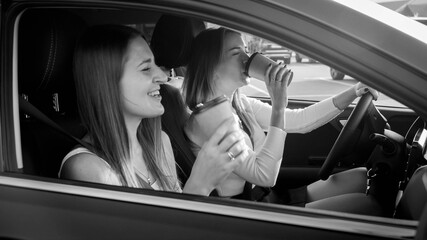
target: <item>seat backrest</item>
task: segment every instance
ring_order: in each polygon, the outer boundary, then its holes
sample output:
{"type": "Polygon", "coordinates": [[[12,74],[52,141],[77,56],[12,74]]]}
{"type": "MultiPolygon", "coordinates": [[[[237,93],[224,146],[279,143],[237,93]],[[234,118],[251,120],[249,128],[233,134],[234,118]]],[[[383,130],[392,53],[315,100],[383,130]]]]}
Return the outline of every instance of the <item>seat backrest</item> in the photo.
{"type": "MultiPolygon", "coordinates": [[[[157,22],[153,33],[150,45],[155,58],[156,64],[167,69],[181,69],[187,65],[189,60],[193,40],[199,32],[206,28],[203,21],[176,16],[168,15],[162,15],[157,22]]],[[[183,130],[184,125],[189,116],[187,109],[181,95],[180,89],[166,84],[161,87],[162,103],[166,111],[162,116],[162,128],[168,134],[171,141],[174,152],[178,175],[183,185],[190,175],[195,158],[188,143],[187,139],[183,130]]],[[[184,71],[179,76],[185,76],[184,71]]]]}
{"type": "Polygon", "coordinates": [[[189,116],[189,115],[186,111],[186,107],[182,99],[179,89],[167,84],[163,84],[160,91],[162,98],[162,104],[165,109],[164,113],[162,116],[162,128],[168,135],[171,141],[172,146],[177,167],[177,171],[180,181],[184,184],[190,175],[192,167],[195,161],[195,157],[189,145],[184,132],[184,125],[189,116]]]}
{"type": "MultiPolygon", "coordinates": [[[[177,72],[187,65],[189,60],[193,41],[197,34],[206,28],[204,22],[200,20],[194,19],[171,15],[162,15],[157,22],[153,32],[150,45],[155,58],[156,64],[167,69],[176,69],[177,72]]],[[[184,71],[178,76],[184,76],[184,71]]]]}
{"type": "MultiPolygon", "coordinates": [[[[78,17],[64,10],[52,9],[47,10],[34,9],[25,11],[19,23],[18,42],[18,80],[19,94],[63,128],[76,137],[80,137],[85,133],[78,116],[72,68],[72,62],[74,47],[78,36],[85,26],[84,22],[78,17]]],[[[25,114],[21,114],[21,133],[24,169],[25,173],[40,175],[50,177],[56,177],[62,158],[76,143],[63,136],[48,126],[25,114]]]]}
{"type": "MultiPolygon", "coordinates": [[[[416,235],[415,240],[426,240],[427,238],[427,207],[424,207],[421,217],[419,221],[416,235]]],[[[426,192],[427,190],[427,176],[426,174],[424,180],[426,183],[426,192]]]]}
{"type": "Polygon", "coordinates": [[[417,169],[412,176],[405,189],[397,207],[396,212],[396,216],[397,218],[413,220],[419,220],[423,212],[423,209],[426,208],[427,198],[427,164],[417,169]]]}

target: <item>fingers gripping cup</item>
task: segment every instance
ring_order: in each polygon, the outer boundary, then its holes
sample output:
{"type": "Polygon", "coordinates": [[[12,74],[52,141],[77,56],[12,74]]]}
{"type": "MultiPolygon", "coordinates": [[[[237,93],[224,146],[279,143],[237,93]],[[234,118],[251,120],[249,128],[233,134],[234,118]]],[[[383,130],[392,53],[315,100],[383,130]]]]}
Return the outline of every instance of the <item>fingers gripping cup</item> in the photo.
{"type": "MultiPolygon", "coordinates": [[[[270,64],[275,65],[276,65],[280,64],[263,55],[258,52],[254,52],[256,53],[252,54],[246,63],[245,68],[245,72],[249,77],[254,78],[255,78],[262,81],[265,80],[265,74],[270,64]]],[[[293,76],[293,72],[290,72],[290,79],[287,84],[289,86],[293,76]]],[[[286,67],[286,65],[283,66],[286,67]]]]}

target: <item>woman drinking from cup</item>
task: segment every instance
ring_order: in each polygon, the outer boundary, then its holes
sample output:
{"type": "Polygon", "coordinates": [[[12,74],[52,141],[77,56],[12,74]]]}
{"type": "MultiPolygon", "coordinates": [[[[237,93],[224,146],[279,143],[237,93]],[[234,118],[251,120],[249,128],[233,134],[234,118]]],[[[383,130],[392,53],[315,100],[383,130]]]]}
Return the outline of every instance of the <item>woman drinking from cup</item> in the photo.
{"type": "MultiPolygon", "coordinates": [[[[281,166],[286,133],[304,133],[309,132],[325,124],[334,118],[356,98],[369,91],[377,96],[376,91],[368,88],[360,83],[337,95],[302,109],[287,109],[287,87],[293,76],[293,72],[287,67],[283,65],[272,63],[261,69],[265,72],[258,73],[264,80],[271,98],[271,105],[249,97],[239,93],[239,88],[248,84],[250,80],[248,73],[258,71],[256,66],[246,66],[250,57],[245,53],[245,44],[240,33],[224,28],[203,30],[195,39],[191,58],[187,68],[187,74],[183,85],[184,97],[187,104],[193,112],[187,123],[185,131],[193,146],[193,150],[196,154],[204,143],[203,129],[210,129],[215,122],[221,115],[220,111],[210,113],[210,118],[199,117],[200,107],[204,107],[224,96],[228,99],[226,103],[235,119],[245,133],[245,141],[250,150],[248,159],[238,167],[234,171],[229,177],[216,188],[220,196],[251,199],[250,194],[245,193],[244,189],[248,189],[246,182],[264,187],[274,186],[281,166]]],[[[319,181],[290,192],[286,204],[299,204],[308,207],[322,208],[326,209],[331,208],[343,200],[354,199],[348,195],[360,193],[356,198],[363,197],[366,185],[366,169],[360,168],[332,175],[334,180],[319,181]]],[[[237,154],[230,152],[230,158],[237,154]]],[[[366,204],[371,205],[370,199],[366,204]]]]}

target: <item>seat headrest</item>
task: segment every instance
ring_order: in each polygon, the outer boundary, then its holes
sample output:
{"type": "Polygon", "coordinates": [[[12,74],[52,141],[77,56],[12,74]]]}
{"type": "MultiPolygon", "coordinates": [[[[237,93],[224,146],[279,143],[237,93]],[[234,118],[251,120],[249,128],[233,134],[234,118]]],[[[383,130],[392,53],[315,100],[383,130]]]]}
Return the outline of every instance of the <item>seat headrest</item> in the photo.
{"type": "Polygon", "coordinates": [[[162,15],[157,22],[151,39],[151,46],[157,65],[171,69],[187,65],[191,50],[192,43],[196,35],[206,28],[204,22],[200,20],[168,15],[162,15]]]}
{"type": "Polygon", "coordinates": [[[46,10],[33,9],[25,11],[19,23],[18,42],[18,64],[19,92],[26,95],[32,103],[45,112],[59,107],[52,105],[54,98],[61,98],[61,106],[66,108],[68,104],[66,99],[75,102],[74,84],[72,70],[72,63],[74,47],[78,36],[85,26],[84,22],[78,17],[66,11],[56,9],[46,10]],[[46,98],[46,103],[40,103],[42,98],[46,98]]]}

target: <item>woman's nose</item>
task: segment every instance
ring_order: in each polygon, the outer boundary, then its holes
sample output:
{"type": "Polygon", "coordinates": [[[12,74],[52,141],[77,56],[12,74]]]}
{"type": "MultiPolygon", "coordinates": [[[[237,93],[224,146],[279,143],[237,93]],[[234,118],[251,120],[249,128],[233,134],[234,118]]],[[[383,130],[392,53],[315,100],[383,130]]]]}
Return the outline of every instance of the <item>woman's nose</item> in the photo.
{"type": "Polygon", "coordinates": [[[155,69],[155,74],[154,79],[153,77],[154,82],[161,84],[166,83],[168,79],[168,76],[164,73],[160,67],[156,66],[155,69]]]}
{"type": "Polygon", "coordinates": [[[243,53],[241,54],[241,58],[243,65],[244,66],[245,66],[249,58],[249,55],[247,53],[243,53]]]}

